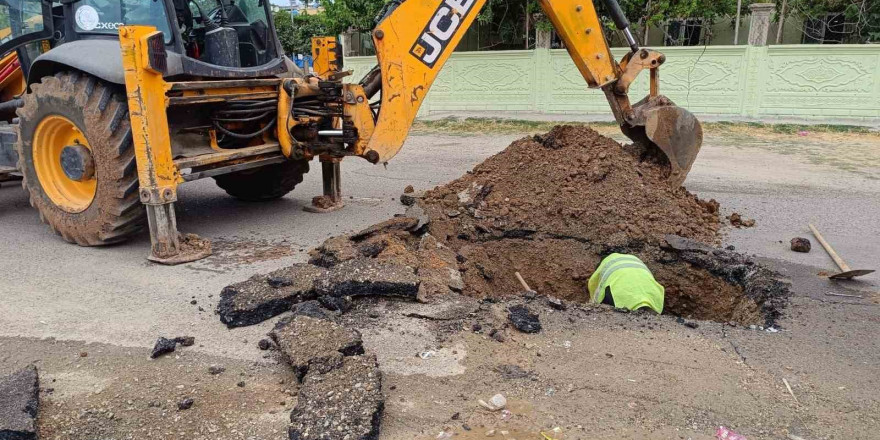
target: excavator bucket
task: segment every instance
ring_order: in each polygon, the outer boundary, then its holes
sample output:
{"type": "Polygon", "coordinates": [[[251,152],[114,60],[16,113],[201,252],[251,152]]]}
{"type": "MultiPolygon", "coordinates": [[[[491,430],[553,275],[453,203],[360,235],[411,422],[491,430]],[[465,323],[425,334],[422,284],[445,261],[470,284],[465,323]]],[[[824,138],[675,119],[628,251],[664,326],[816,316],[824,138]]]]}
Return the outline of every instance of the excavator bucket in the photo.
{"type": "Polygon", "coordinates": [[[676,105],[663,95],[651,98],[647,98],[633,106],[634,116],[631,126],[624,125],[622,129],[626,135],[636,142],[648,145],[654,153],[661,152],[668,160],[670,169],[669,182],[671,186],[676,187],[682,185],[693,164],[702,145],[703,135],[701,124],[692,113],[676,105]]]}

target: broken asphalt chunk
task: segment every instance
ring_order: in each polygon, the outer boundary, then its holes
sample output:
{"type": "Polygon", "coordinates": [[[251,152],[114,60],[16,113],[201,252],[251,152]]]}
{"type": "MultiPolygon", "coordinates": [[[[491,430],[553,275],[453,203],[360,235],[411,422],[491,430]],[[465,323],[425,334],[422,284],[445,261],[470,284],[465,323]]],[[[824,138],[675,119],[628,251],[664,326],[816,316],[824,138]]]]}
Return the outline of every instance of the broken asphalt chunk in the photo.
{"type": "Polygon", "coordinates": [[[193,346],[195,343],[195,338],[191,336],[182,336],[174,338],[174,341],[182,346],[186,347],[193,346]]]}
{"type": "Polygon", "coordinates": [[[21,440],[33,440],[37,439],[36,420],[39,408],[39,380],[37,368],[32,365],[0,379],[0,439],[21,440]]]}
{"type": "Polygon", "coordinates": [[[347,297],[337,297],[329,295],[326,295],[319,297],[318,302],[324,307],[329,310],[341,313],[346,313],[351,309],[352,305],[351,300],[347,297]]]}
{"type": "Polygon", "coordinates": [[[382,377],[374,355],[347,357],[337,367],[324,373],[311,372],[306,376],[300,389],[296,406],[290,415],[289,440],[374,440],[378,438],[381,419],[384,406],[384,397],[381,392],[382,377]]]}
{"type": "Polygon", "coordinates": [[[563,311],[567,309],[567,307],[564,301],[558,298],[550,296],[551,297],[547,297],[547,302],[548,306],[554,309],[558,310],[563,311]]]}
{"type": "Polygon", "coordinates": [[[400,197],[400,203],[406,206],[411,206],[417,202],[417,200],[424,198],[425,194],[425,191],[415,191],[410,193],[404,192],[400,197]]]}
{"type": "Polygon", "coordinates": [[[300,315],[282,319],[270,333],[270,337],[275,341],[284,358],[294,370],[300,381],[314,365],[327,362],[336,355],[352,356],[364,353],[361,335],[357,330],[349,329],[330,321],[300,315]]]}
{"type": "Polygon", "coordinates": [[[418,221],[415,226],[406,230],[413,231],[419,231],[429,224],[431,220],[430,217],[422,207],[418,204],[414,204],[408,208],[405,212],[404,216],[410,218],[414,218],[418,221]]]}
{"type": "Polygon", "coordinates": [[[420,219],[406,216],[395,217],[385,221],[372,225],[357,233],[351,235],[350,239],[354,241],[361,241],[377,234],[397,230],[401,230],[410,231],[416,229],[419,224],[420,219]]]}
{"type": "Polygon", "coordinates": [[[508,317],[515,328],[524,333],[536,333],[540,331],[542,327],[538,315],[531,312],[529,308],[523,305],[515,305],[508,309],[508,317]]]}
{"type": "Polygon", "coordinates": [[[330,318],[328,311],[318,300],[310,300],[294,305],[292,310],[295,315],[299,315],[306,316],[317,319],[323,319],[325,320],[330,318]]]}
{"type": "Polygon", "coordinates": [[[357,259],[343,262],[335,266],[329,271],[327,276],[320,279],[315,282],[316,293],[320,296],[328,295],[333,297],[380,296],[394,296],[415,300],[417,296],[420,282],[419,278],[410,267],[397,264],[366,259],[357,259]]]}
{"type": "Polygon", "coordinates": [[[163,338],[165,337],[159,337],[151,353],[150,358],[155,359],[161,356],[175,351],[177,342],[173,339],[163,338]]]}
{"type": "Polygon", "coordinates": [[[313,287],[315,280],[325,276],[327,270],[310,264],[295,264],[289,267],[272,272],[267,275],[256,275],[245,281],[228,286],[223,289],[217,309],[221,321],[229,327],[238,327],[256,324],[271,318],[289,310],[295,303],[315,298],[313,287]]]}

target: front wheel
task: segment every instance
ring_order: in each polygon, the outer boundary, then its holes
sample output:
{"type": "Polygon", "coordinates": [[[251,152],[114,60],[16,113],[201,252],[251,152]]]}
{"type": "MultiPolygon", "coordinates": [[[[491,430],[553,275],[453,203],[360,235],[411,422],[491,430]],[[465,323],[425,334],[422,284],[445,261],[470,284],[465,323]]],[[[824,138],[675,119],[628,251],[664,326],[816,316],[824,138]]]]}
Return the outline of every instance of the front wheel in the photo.
{"type": "Polygon", "coordinates": [[[141,230],[145,222],[145,211],[139,200],[137,171],[127,105],[124,90],[89,75],[76,72],[61,72],[31,86],[32,91],[23,97],[23,106],[17,110],[19,118],[17,149],[24,187],[29,193],[31,205],[39,211],[41,220],[66,240],[85,246],[103,245],[122,241],[141,230]]]}

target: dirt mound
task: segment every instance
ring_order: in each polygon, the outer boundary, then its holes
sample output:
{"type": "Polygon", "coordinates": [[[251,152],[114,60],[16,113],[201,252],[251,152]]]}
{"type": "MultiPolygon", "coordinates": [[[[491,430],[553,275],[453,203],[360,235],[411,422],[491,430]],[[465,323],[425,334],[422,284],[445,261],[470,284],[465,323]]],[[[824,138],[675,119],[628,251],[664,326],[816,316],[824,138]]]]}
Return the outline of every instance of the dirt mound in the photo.
{"type": "MultiPolygon", "coordinates": [[[[666,290],[666,311],[681,316],[747,324],[770,323],[778,314],[776,297],[786,297],[786,288],[772,284],[773,289],[752,289],[749,284],[769,274],[744,278],[724,277],[712,261],[721,257],[713,252],[721,222],[715,200],[703,201],[682,187],[672,188],[666,181],[668,169],[634,145],[623,146],[587,127],[559,126],[546,135],[520,139],[455,181],[426,192],[402,217],[349,236],[332,238],[311,253],[313,264],[329,266],[351,258],[372,258],[397,262],[414,268],[421,279],[422,297],[454,291],[477,297],[513,295],[523,290],[514,274],[519,271],[533,289],[544,295],[582,302],[588,301],[587,281],[603,257],[613,252],[633,253],[647,263],[666,290]],[[665,239],[673,235],[702,248],[705,259],[687,261],[665,239]],[[420,225],[401,230],[393,224],[420,225]]],[[[745,264],[743,258],[730,257],[719,265],[745,264]]]]}
{"type": "Polygon", "coordinates": [[[672,189],[666,182],[668,168],[651,160],[642,160],[643,153],[634,145],[625,147],[587,127],[559,125],[546,135],[521,139],[477,166],[462,178],[428,192],[423,200],[435,220],[444,216],[455,218],[447,222],[456,233],[450,236],[483,234],[495,231],[520,231],[524,234],[538,232],[552,236],[573,237],[595,243],[616,243],[627,246],[637,241],[657,245],[667,233],[711,243],[715,241],[720,224],[717,202],[700,200],[682,187],[672,189]]]}

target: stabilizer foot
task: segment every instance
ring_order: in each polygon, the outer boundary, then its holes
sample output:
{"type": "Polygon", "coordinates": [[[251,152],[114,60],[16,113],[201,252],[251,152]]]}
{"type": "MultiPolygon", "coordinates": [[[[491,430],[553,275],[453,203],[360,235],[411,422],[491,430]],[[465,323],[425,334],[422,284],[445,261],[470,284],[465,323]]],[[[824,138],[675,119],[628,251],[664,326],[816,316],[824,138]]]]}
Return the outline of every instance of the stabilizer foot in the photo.
{"type": "Polygon", "coordinates": [[[156,205],[146,205],[151,239],[151,253],[147,260],[166,265],[175,265],[199,260],[207,257],[212,254],[211,242],[194,234],[180,234],[177,229],[175,212],[173,203],[167,203],[156,205]]]}
{"type": "Polygon", "coordinates": [[[341,158],[322,158],[321,159],[322,170],[323,188],[324,195],[312,198],[312,205],[303,208],[305,211],[315,213],[329,213],[340,209],[344,207],[344,203],[342,199],[341,184],[341,168],[340,166],[341,158]]]}

